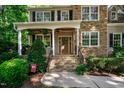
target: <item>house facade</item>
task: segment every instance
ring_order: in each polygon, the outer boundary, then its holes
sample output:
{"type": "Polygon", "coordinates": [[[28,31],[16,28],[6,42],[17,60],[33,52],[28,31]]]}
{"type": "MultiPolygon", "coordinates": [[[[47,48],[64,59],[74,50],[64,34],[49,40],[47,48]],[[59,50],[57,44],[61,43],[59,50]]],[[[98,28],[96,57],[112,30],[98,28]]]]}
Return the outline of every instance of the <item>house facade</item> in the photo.
{"type": "Polygon", "coordinates": [[[21,38],[22,38],[21,34],[24,30],[28,29],[30,33],[29,36],[29,44],[31,45],[34,41],[34,40],[38,38],[41,39],[46,42],[47,46],[47,53],[48,55],[51,50],[53,55],[53,56],[58,55],[78,55],[80,50],[84,56],[92,56],[90,55],[96,56],[100,56],[107,55],[112,51],[112,47],[118,45],[122,46],[124,40],[123,39],[123,34],[124,26],[122,18],[123,19],[124,18],[123,11],[123,6],[110,6],[108,9],[108,6],[104,5],[70,5],[66,6],[52,6],[41,8],[30,8],[28,9],[29,17],[29,22],[18,22],[14,23],[14,27],[18,32],[18,51],[21,56],[22,54],[22,43],[21,38]]]}

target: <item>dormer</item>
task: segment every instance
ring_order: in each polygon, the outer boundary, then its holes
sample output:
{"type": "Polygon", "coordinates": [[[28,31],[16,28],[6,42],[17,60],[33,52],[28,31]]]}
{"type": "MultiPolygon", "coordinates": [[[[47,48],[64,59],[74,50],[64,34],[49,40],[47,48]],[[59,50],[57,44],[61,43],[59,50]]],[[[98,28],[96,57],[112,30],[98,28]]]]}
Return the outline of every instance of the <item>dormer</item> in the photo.
{"type": "Polygon", "coordinates": [[[124,21],[124,7],[121,5],[113,5],[109,7],[108,10],[108,19],[109,23],[123,23],[124,21]]]}

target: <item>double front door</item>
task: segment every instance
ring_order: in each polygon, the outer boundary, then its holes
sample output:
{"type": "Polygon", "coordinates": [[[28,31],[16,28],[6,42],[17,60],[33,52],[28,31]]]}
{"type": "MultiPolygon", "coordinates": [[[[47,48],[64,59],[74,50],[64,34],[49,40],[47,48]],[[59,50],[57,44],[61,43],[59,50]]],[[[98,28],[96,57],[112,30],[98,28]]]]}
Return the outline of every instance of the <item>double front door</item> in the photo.
{"type": "Polygon", "coordinates": [[[59,54],[64,54],[62,55],[66,54],[64,55],[68,54],[72,54],[72,37],[70,36],[62,36],[60,37],[59,38],[59,54]]]}

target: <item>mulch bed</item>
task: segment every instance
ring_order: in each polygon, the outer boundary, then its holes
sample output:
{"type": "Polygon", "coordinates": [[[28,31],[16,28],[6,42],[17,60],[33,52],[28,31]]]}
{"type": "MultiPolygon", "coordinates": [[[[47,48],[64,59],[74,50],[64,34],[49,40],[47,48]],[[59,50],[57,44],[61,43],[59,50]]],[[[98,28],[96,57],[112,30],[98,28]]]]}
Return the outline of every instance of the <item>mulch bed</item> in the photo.
{"type": "Polygon", "coordinates": [[[22,88],[41,88],[46,86],[42,85],[40,81],[44,74],[45,73],[37,73],[35,74],[30,74],[27,80],[23,82],[25,83],[22,85],[22,88]]]}

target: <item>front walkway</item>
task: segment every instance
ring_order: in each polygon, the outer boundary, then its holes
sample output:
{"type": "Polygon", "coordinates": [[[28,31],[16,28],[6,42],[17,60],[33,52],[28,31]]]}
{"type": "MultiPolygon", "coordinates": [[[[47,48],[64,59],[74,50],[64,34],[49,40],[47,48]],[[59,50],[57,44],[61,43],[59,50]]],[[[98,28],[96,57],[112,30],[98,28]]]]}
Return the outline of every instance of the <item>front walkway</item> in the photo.
{"type": "Polygon", "coordinates": [[[55,72],[51,73],[46,73],[41,80],[41,83],[47,86],[62,87],[80,88],[124,88],[124,77],[120,77],[114,76],[110,77],[104,76],[98,76],[82,75],[84,76],[80,75],[76,75],[75,73],[71,72],[55,72]]]}

